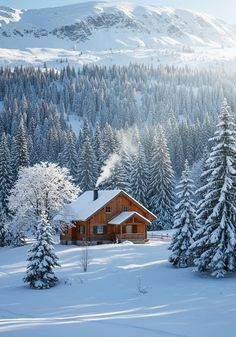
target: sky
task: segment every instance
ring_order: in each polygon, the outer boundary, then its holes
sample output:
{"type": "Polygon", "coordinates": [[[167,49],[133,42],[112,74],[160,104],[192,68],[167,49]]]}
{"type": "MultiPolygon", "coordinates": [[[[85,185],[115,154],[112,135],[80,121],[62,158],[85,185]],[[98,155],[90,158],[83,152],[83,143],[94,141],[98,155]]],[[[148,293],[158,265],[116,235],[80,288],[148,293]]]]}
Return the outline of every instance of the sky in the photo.
{"type": "MultiPolygon", "coordinates": [[[[185,8],[205,12],[212,15],[222,18],[227,22],[236,24],[236,0],[143,0],[141,1],[129,0],[130,2],[139,3],[157,4],[175,7],[180,8],[185,8]]],[[[17,8],[33,8],[52,7],[70,4],[82,2],[85,2],[85,0],[42,0],[38,1],[34,0],[0,0],[0,6],[3,5],[12,7],[17,8]]]]}

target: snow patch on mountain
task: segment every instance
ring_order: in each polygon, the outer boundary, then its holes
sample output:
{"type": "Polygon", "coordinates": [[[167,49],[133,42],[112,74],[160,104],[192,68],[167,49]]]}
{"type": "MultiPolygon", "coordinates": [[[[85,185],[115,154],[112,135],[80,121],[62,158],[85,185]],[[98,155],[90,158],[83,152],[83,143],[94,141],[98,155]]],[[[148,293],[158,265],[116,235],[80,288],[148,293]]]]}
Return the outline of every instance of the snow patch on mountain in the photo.
{"type": "Polygon", "coordinates": [[[124,2],[117,2],[96,1],[60,7],[29,10],[21,10],[0,6],[0,64],[26,63],[40,65],[43,61],[42,54],[52,62],[60,64],[60,57],[64,60],[70,60],[79,65],[93,61],[104,64],[116,63],[126,64],[126,59],[131,62],[158,63],[152,61],[153,56],[156,60],[162,58],[165,53],[165,63],[173,62],[174,57],[168,57],[176,53],[193,54],[201,49],[204,55],[210,49],[215,51],[224,48],[236,48],[236,33],[234,28],[223,21],[209,15],[188,10],[149,5],[142,5],[124,2]],[[9,50],[10,57],[6,58],[7,50],[9,50]]]}
{"type": "Polygon", "coordinates": [[[8,23],[16,22],[21,20],[21,16],[22,12],[21,10],[13,9],[8,7],[2,6],[0,6],[0,28],[2,24],[10,24],[8,23]]]}

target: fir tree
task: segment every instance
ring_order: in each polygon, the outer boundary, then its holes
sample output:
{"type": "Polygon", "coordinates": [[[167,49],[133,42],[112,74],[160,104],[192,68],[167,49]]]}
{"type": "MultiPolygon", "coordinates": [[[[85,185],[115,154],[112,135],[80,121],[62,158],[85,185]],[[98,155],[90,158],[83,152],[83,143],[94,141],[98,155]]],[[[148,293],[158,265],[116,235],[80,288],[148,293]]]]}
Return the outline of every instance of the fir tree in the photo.
{"type": "Polygon", "coordinates": [[[174,173],[172,167],[168,148],[164,132],[161,127],[159,135],[155,140],[155,151],[153,151],[152,158],[150,158],[152,163],[150,187],[151,195],[151,202],[152,210],[157,216],[157,226],[161,229],[168,229],[172,228],[173,224],[174,206],[175,202],[174,183],[174,173]]]}
{"type": "Polygon", "coordinates": [[[188,162],[186,159],[185,167],[180,183],[177,187],[179,191],[177,195],[179,201],[175,208],[174,221],[174,229],[176,230],[173,236],[171,245],[169,249],[172,251],[169,260],[174,266],[183,268],[192,265],[193,259],[189,248],[193,243],[193,236],[196,229],[196,219],[194,199],[194,187],[193,182],[190,178],[190,172],[188,162]]]}
{"type": "Polygon", "coordinates": [[[3,209],[0,209],[0,247],[4,247],[4,246],[8,245],[9,241],[9,232],[8,228],[7,219],[5,212],[4,213],[3,209]]]}
{"type": "Polygon", "coordinates": [[[0,143],[0,210],[2,209],[7,215],[8,211],[8,199],[13,182],[13,179],[11,171],[10,153],[9,150],[6,136],[3,133],[0,143]]]}
{"type": "Polygon", "coordinates": [[[131,191],[133,198],[134,198],[141,203],[146,206],[147,204],[147,167],[146,158],[141,144],[139,141],[138,147],[138,151],[133,157],[133,162],[131,174],[131,191]]]}
{"type": "Polygon", "coordinates": [[[73,178],[74,182],[77,183],[78,181],[79,168],[78,167],[78,154],[76,148],[76,140],[75,136],[72,131],[71,129],[67,140],[67,141],[62,152],[60,156],[60,163],[62,167],[65,167],[69,169],[70,173],[73,178]]]}
{"type": "Polygon", "coordinates": [[[91,190],[93,190],[96,184],[97,170],[97,163],[93,148],[90,139],[86,137],[83,144],[83,148],[82,148],[80,157],[79,166],[79,185],[82,191],[91,190]]]}
{"type": "Polygon", "coordinates": [[[204,197],[199,206],[199,210],[197,220],[201,227],[194,236],[194,242],[191,249],[195,257],[194,262],[197,270],[201,272],[208,271],[214,276],[218,278],[224,276],[226,272],[235,271],[236,267],[236,230],[235,226],[236,214],[236,203],[235,199],[236,185],[236,136],[235,127],[229,107],[225,99],[220,117],[220,121],[214,136],[211,140],[213,144],[204,174],[208,177],[206,185],[204,187],[204,197]]]}
{"type": "Polygon", "coordinates": [[[24,125],[22,119],[19,128],[17,139],[18,156],[17,161],[18,167],[27,167],[29,163],[28,145],[27,142],[25,130],[24,125]]]}
{"type": "Polygon", "coordinates": [[[54,273],[54,268],[59,266],[58,259],[54,251],[54,246],[52,234],[51,235],[52,230],[50,225],[45,214],[43,214],[41,219],[39,222],[37,230],[36,241],[29,250],[27,262],[28,261],[26,277],[24,278],[24,282],[29,284],[30,288],[41,289],[47,289],[53,287],[58,281],[58,280],[54,273]]]}

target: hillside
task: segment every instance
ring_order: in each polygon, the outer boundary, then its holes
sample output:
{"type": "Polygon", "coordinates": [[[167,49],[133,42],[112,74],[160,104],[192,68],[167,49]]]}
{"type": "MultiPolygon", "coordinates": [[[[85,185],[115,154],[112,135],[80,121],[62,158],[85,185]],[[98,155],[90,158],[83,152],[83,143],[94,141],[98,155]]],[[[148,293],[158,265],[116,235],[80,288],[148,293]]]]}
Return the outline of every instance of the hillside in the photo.
{"type": "Polygon", "coordinates": [[[235,29],[221,20],[208,15],[188,10],[170,8],[158,6],[132,4],[127,2],[116,2],[97,1],[61,7],[32,10],[23,10],[0,7],[0,64],[24,63],[29,64],[41,64],[45,61],[50,62],[62,62],[66,59],[75,64],[81,64],[93,62],[109,64],[127,64],[131,61],[149,63],[168,63],[177,62],[190,63],[201,58],[201,62],[218,60],[235,57],[236,37],[235,29]],[[217,56],[214,51],[218,49],[217,56]]]}
{"type": "Polygon", "coordinates": [[[159,242],[153,242],[146,245],[108,245],[91,247],[89,254],[92,260],[87,273],[82,273],[80,263],[81,248],[73,246],[68,247],[58,245],[57,250],[62,266],[57,272],[61,282],[58,286],[49,290],[42,291],[26,289],[22,281],[25,270],[25,261],[28,247],[11,249],[7,248],[0,248],[0,332],[4,337],[53,336],[82,336],[91,337],[95,335],[99,337],[105,336],[166,337],[178,336],[183,337],[207,337],[211,335],[215,337],[235,337],[235,279],[229,277],[222,280],[218,280],[194,274],[191,268],[187,269],[177,270],[168,263],[167,243],[159,242]],[[141,279],[140,293],[137,287],[141,279]]]}

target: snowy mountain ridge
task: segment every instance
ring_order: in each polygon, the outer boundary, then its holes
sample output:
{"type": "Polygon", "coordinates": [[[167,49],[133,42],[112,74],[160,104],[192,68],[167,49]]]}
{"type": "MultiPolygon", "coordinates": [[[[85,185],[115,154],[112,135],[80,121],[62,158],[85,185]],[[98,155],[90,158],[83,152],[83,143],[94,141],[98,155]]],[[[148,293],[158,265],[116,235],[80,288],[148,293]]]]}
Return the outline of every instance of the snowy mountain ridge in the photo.
{"type": "Polygon", "coordinates": [[[136,62],[141,62],[146,58],[150,59],[150,50],[155,50],[154,55],[163,54],[163,50],[168,50],[164,53],[169,54],[170,50],[192,53],[192,48],[236,48],[236,32],[232,27],[223,21],[209,15],[182,9],[177,9],[155,5],[142,5],[125,2],[117,2],[96,1],[60,7],[29,10],[14,9],[0,6],[0,62],[8,59],[10,63],[12,58],[19,61],[25,59],[27,53],[34,57],[28,61],[34,63],[40,60],[40,52],[34,48],[40,48],[42,53],[50,55],[49,59],[74,57],[79,62],[94,62],[102,61],[106,64],[111,57],[111,52],[118,63],[123,63],[122,54],[129,58],[134,58],[136,62]],[[85,57],[78,60],[78,50],[85,57]],[[9,59],[9,49],[15,48],[9,59]]]}

